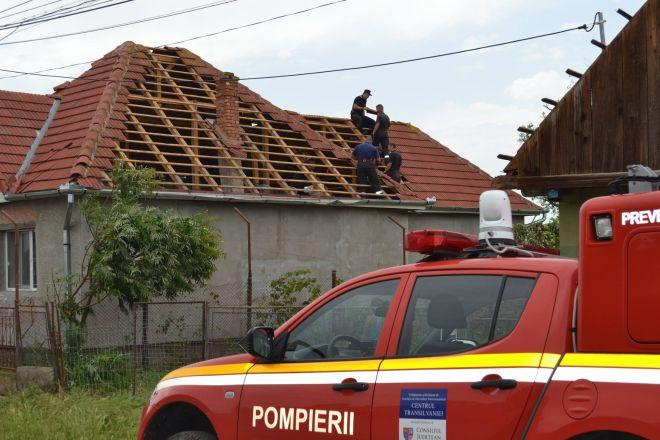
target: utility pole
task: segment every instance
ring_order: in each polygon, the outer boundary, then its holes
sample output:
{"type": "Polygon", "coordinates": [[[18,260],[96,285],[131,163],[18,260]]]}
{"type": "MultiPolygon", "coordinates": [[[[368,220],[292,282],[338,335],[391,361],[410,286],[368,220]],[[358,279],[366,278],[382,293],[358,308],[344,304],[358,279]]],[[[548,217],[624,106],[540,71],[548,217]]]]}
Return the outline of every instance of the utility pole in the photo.
{"type": "Polygon", "coordinates": [[[600,42],[604,45],[606,45],[605,26],[606,21],[604,20],[604,16],[602,12],[597,12],[596,17],[597,15],[597,23],[599,27],[600,33],[600,42]]]}

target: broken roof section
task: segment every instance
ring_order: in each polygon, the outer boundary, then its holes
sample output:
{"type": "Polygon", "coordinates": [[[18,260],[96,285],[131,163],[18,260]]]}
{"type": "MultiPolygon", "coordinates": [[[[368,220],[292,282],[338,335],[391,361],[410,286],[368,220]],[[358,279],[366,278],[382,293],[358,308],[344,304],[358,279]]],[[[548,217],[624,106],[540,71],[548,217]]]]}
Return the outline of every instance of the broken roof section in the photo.
{"type": "MultiPolygon", "coordinates": [[[[223,73],[186,49],[176,48],[153,49],[127,42],[94,63],[89,70],[76,79],[56,87],[54,96],[61,101],[58,111],[30,161],[27,171],[10,184],[9,192],[21,193],[56,189],[71,181],[94,190],[109,186],[107,172],[117,159],[135,167],[146,166],[157,170],[164,190],[264,196],[339,198],[363,198],[365,187],[357,184],[350,148],[363,139],[349,119],[304,116],[280,109],[243,85],[233,75],[223,73]]],[[[490,177],[412,126],[395,122],[389,132],[404,156],[404,183],[398,184],[381,172],[380,177],[385,193],[381,198],[393,200],[423,200],[430,195],[437,198],[436,205],[449,208],[477,208],[479,194],[490,186],[490,177]]],[[[536,206],[513,194],[514,210],[537,211],[536,206]]],[[[43,97],[43,111],[48,112],[50,98],[43,97]]]]}

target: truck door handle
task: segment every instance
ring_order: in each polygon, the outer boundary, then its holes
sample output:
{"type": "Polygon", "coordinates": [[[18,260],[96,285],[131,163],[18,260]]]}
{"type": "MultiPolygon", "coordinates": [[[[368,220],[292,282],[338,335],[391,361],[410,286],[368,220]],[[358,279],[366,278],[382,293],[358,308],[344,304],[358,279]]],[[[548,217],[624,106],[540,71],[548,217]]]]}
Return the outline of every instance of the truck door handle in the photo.
{"type": "Polygon", "coordinates": [[[471,388],[476,389],[492,388],[507,389],[511,389],[517,387],[517,381],[512,379],[500,379],[498,380],[482,380],[471,384],[471,388]]]}
{"type": "Polygon", "coordinates": [[[360,392],[368,390],[370,384],[363,382],[359,382],[353,381],[347,382],[337,383],[332,385],[333,391],[344,391],[348,390],[353,391],[360,392]]]}

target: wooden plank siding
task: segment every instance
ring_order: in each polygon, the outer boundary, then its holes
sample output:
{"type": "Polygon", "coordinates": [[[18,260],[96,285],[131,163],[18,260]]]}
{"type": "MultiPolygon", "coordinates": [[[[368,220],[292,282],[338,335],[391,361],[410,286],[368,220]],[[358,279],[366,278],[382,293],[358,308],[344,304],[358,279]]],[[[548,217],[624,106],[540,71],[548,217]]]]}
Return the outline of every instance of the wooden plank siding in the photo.
{"type": "Polygon", "coordinates": [[[624,173],[627,165],[640,163],[659,170],[660,164],[660,0],[649,0],[640,10],[542,122],[536,132],[521,148],[505,169],[506,175],[495,179],[494,185],[502,188],[543,189],[552,188],[555,180],[561,179],[562,187],[571,187],[571,176],[576,176],[573,188],[585,187],[585,175],[598,175],[624,173]]]}

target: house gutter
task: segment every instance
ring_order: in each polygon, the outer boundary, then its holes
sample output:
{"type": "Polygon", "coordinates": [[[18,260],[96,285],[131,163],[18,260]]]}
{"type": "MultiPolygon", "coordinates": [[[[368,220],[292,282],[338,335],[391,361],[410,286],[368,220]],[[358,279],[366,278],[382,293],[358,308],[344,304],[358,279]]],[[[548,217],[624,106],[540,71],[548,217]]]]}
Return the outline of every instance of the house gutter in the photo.
{"type": "MultiPolygon", "coordinates": [[[[261,204],[310,205],[319,206],[327,206],[386,209],[421,211],[425,209],[428,205],[426,201],[393,200],[355,199],[336,199],[273,197],[260,197],[211,193],[207,194],[186,192],[154,191],[150,198],[158,200],[188,200],[214,202],[223,202],[261,204]]],[[[64,195],[82,195],[88,193],[104,196],[112,195],[112,190],[108,189],[96,190],[90,190],[75,184],[65,184],[54,190],[38,191],[18,194],[8,193],[4,195],[7,202],[48,198],[56,197],[64,195]]]]}
{"type": "MultiPolygon", "coordinates": [[[[383,209],[410,211],[421,214],[479,214],[479,208],[443,207],[436,207],[423,200],[387,200],[365,199],[332,199],[310,198],[274,197],[243,196],[235,194],[201,193],[162,191],[154,191],[151,198],[163,200],[188,200],[212,202],[222,202],[260,204],[337,207],[345,207],[383,209]]],[[[71,194],[82,195],[87,192],[108,197],[113,191],[109,189],[97,190],[91,190],[75,184],[66,184],[55,190],[48,190],[17,194],[9,193],[4,195],[7,202],[23,200],[30,200],[54,197],[71,194]]],[[[514,210],[512,215],[523,216],[536,216],[540,212],[532,210],[514,210]]]]}

